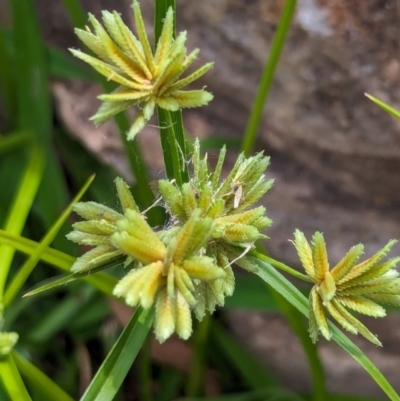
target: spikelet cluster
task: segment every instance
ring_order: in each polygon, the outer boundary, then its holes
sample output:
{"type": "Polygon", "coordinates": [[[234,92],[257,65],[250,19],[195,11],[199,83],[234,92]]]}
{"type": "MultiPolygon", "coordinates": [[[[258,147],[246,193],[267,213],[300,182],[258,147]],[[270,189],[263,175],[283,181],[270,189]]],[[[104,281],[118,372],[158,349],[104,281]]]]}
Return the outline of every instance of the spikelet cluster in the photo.
{"type": "Polygon", "coordinates": [[[91,120],[98,124],[102,123],[133,106],[138,106],[138,111],[135,119],[127,135],[130,140],[141,131],[153,114],[156,105],[166,110],[173,111],[183,108],[199,107],[208,104],[213,98],[212,94],[203,89],[197,90],[181,90],[186,86],[199,78],[212,68],[213,63],[207,63],[183,79],[181,76],[196,59],[199,53],[198,48],[188,54],[185,46],[186,32],[181,32],[174,40],[174,17],[172,7],[167,12],[161,35],[154,53],[151,47],[138,2],[133,0],[134,17],[137,31],[137,38],[126,26],[117,12],[102,11],[103,26],[92,14],[88,16],[95,32],[92,32],[87,26],[86,30],[75,29],[77,36],[96,56],[91,56],[79,50],[69,49],[74,55],[90,65],[109,80],[115,82],[119,85],[112,93],[99,95],[103,103],[91,120]]]}
{"type": "Polygon", "coordinates": [[[115,246],[110,237],[118,230],[118,221],[125,219],[124,212],[131,210],[138,212],[139,210],[127,185],[121,178],[117,178],[115,182],[119,200],[123,213],[118,212],[113,209],[101,204],[94,202],[78,202],[73,205],[73,211],[86,220],[72,224],[74,230],[66,235],[68,239],[78,244],[92,247],[92,249],[76,259],[71,269],[75,273],[93,270],[97,267],[113,261],[124,254],[122,250],[115,246]]]}
{"type": "Polygon", "coordinates": [[[228,247],[242,248],[244,253],[252,248],[256,240],[268,238],[260,232],[273,223],[265,214],[265,206],[251,207],[273,186],[273,180],[266,180],[264,173],[269,164],[269,158],[264,156],[262,152],[253,157],[246,158],[242,153],[238,158],[234,166],[225,179],[221,180],[221,174],[226,153],[225,147],[221,150],[214,172],[210,168],[207,154],[201,159],[200,154],[200,145],[197,139],[194,144],[194,151],[191,161],[193,176],[191,180],[180,188],[173,182],[166,180],[159,180],[159,189],[167,210],[176,224],[184,224],[191,216],[194,210],[199,210],[203,217],[211,218],[214,223],[214,228],[211,234],[211,240],[206,249],[206,254],[213,259],[215,264],[223,269],[226,273],[225,277],[212,281],[199,283],[197,290],[198,296],[198,301],[194,309],[197,318],[201,320],[206,312],[213,313],[217,305],[223,306],[225,297],[233,294],[235,284],[233,271],[230,266],[232,259],[226,249],[228,247]]]}
{"type": "Polygon", "coordinates": [[[310,335],[314,343],[317,341],[319,333],[324,337],[329,340],[331,336],[326,316],[326,311],[346,330],[354,334],[360,334],[373,343],[382,346],[377,337],[368,330],[349,310],[369,316],[382,317],[386,315],[386,311],[380,304],[389,304],[400,306],[400,281],[399,274],[395,268],[400,261],[399,257],[382,262],[383,257],[391,250],[396,241],[392,240],[378,252],[363,262],[356,264],[363,253],[364,249],[362,244],[354,245],[332,270],[330,271],[325,242],[322,234],[318,231],[314,234],[310,245],[302,232],[296,229],[294,236],[294,244],[305,271],[315,284],[310,292],[309,329],[310,335]]]}
{"type": "Polygon", "coordinates": [[[201,159],[199,144],[196,140],[194,154],[191,161],[193,168],[193,179],[180,188],[166,180],[159,181],[159,189],[170,217],[168,228],[157,231],[150,226],[136,204],[126,183],[120,177],[115,181],[122,211],[118,212],[106,206],[92,202],[78,202],[72,209],[85,220],[73,224],[74,230],[66,236],[72,241],[93,248],[77,259],[72,268],[73,272],[89,271],[119,258],[132,268],[118,283],[113,291],[116,296],[123,297],[128,305],[149,308],[156,305],[155,331],[157,338],[162,342],[175,332],[184,339],[190,336],[192,329],[191,310],[200,322],[206,313],[213,313],[217,305],[224,305],[225,296],[232,295],[236,283],[231,266],[234,258],[226,247],[233,247],[244,253],[253,247],[255,241],[265,237],[260,231],[272,223],[265,215],[265,207],[251,208],[272,185],[272,181],[266,181],[264,176],[269,160],[261,154],[248,158],[241,155],[230,174],[221,182],[220,177],[226,149],[221,150],[216,169],[211,173],[207,161],[207,155],[201,159]]]}

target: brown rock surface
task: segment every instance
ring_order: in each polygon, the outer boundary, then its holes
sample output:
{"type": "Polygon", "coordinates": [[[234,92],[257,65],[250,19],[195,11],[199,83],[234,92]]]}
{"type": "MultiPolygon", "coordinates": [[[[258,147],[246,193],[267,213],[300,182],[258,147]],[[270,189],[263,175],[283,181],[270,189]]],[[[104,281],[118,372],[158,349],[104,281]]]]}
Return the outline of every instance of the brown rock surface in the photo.
{"type": "MultiPolygon", "coordinates": [[[[324,231],[333,264],[355,243],[364,242],[368,255],[383,246],[389,238],[400,238],[400,138],[399,123],[372,104],[362,94],[368,91],[400,109],[399,4],[394,0],[355,0],[350,2],[319,0],[299,0],[296,19],[281,59],[262,122],[258,147],[273,156],[269,175],[276,178],[275,186],[264,200],[274,224],[267,234],[271,237],[267,245],[271,254],[293,265],[297,263],[293,248],[288,241],[296,227],[310,234],[316,230],[324,231]]],[[[193,135],[203,136],[216,134],[231,137],[240,137],[244,129],[261,70],[271,42],[283,1],[204,0],[199,2],[178,0],[178,30],[189,30],[188,48],[201,47],[201,61],[215,60],[215,68],[202,80],[216,96],[211,107],[185,112],[185,122],[193,135]]],[[[283,371],[287,381],[298,388],[306,386],[305,361],[300,349],[280,318],[238,312],[232,322],[238,336],[267,361],[283,371]]],[[[93,151],[109,163],[119,158],[120,145],[110,126],[100,126],[97,136],[91,126],[73,123],[87,118],[89,106],[95,108],[92,98],[93,87],[84,93],[74,85],[58,84],[54,88],[59,118],[93,151]],[[74,97],[83,103],[82,110],[69,108],[66,102],[74,103],[74,97]]],[[[380,392],[359,366],[332,344],[322,343],[320,349],[327,370],[329,388],[339,391],[351,391],[371,395],[380,392]]],[[[394,372],[399,364],[399,317],[394,315],[375,324],[386,347],[381,350],[359,341],[400,391],[400,385],[394,372]]],[[[65,47],[78,44],[72,36],[68,21],[57,2],[37,0],[45,33],[51,42],[65,47]]],[[[123,10],[129,14],[129,1],[96,1],[84,0],[85,7],[97,14],[101,8],[123,10]]],[[[142,0],[142,7],[149,22],[152,15],[152,2],[142,0]]],[[[146,132],[142,132],[142,141],[146,141],[146,132]]]]}

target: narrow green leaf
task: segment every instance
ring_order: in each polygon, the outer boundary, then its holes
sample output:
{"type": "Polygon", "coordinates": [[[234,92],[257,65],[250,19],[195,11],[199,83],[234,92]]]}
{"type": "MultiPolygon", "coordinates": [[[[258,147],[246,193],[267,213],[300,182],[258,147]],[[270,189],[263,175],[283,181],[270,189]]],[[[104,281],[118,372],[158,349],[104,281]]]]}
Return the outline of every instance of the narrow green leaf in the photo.
{"type": "Polygon", "coordinates": [[[137,308],[134,314],[102,364],[85,392],[79,401],[112,401],[136,357],[152,325],[154,314],[154,309],[144,310],[141,308],[137,308]]]}
{"type": "Polygon", "coordinates": [[[36,10],[31,0],[20,1],[18,0],[11,0],[13,19],[13,36],[15,47],[18,51],[16,53],[15,71],[18,78],[17,82],[18,98],[19,124],[21,128],[32,129],[43,145],[48,143],[51,133],[51,123],[52,119],[51,106],[48,83],[48,72],[46,56],[40,33],[40,29],[36,16],[36,10]]]}
{"type": "MultiPolygon", "coordinates": [[[[60,211],[67,202],[68,192],[64,177],[58,160],[55,155],[52,145],[53,113],[49,83],[49,65],[45,47],[42,37],[35,7],[32,0],[10,0],[13,20],[13,40],[16,51],[14,67],[18,77],[16,81],[18,102],[18,128],[29,130],[33,133],[38,142],[42,145],[45,153],[46,166],[42,182],[37,195],[38,210],[47,228],[58,216],[60,211]]],[[[59,236],[55,241],[70,249],[72,247],[63,236],[59,236]]]]}
{"type": "MultiPolygon", "coordinates": [[[[23,253],[29,255],[33,254],[35,250],[39,245],[39,243],[29,239],[16,235],[10,233],[4,230],[0,230],[0,243],[10,246],[23,253]]],[[[75,258],[71,256],[60,251],[56,250],[52,248],[47,248],[41,256],[41,259],[45,262],[62,270],[69,272],[71,267],[74,262],[75,258]]]]}
{"type": "Polygon", "coordinates": [[[15,74],[13,68],[13,62],[12,55],[5,36],[4,31],[0,29],[0,61],[1,59],[0,68],[0,96],[3,100],[5,110],[8,123],[11,126],[15,125],[15,119],[17,115],[17,109],[16,104],[17,102],[15,90],[15,74]]]}
{"type": "Polygon", "coordinates": [[[386,103],[371,95],[367,93],[364,93],[367,98],[384,110],[390,114],[396,117],[396,118],[400,118],[400,112],[392,107],[386,103]]]}
{"type": "Polygon", "coordinates": [[[63,212],[44,237],[39,245],[34,252],[18,271],[7,288],[4,298],[4,305],[8,305],[12,300],[21,288],[41,257],[41,255],[44,251],[51,243],[69,216],[72,211],[72,205],[76,202],[80,200],[87,190],[94,179],[94,174],[87,181],[83,187],[63,212]]]}
{"type": "MultiPolygon", "coordinates": [[[[11,354],[14,360],[15,364],[19,371],[28,383],[34,388],[49,399],[53,400],[62,401],[73,401],[73,398],[70,396],[38,368],[26,359],[16,351],[12,351],[11,354]]],[[[19,398],[15,398],[15,400],[19,400],[19,398]]]]}
{"type": "Polygon", "coordinates": [[[252,152],[256,138],[256,135],[261,121],[265,103],[272,83],[277,65],[279,61],[282,50],[284,46],[294,13],[297,4],[297,0],[286,0],[284,7],[281,14],[279,23],[272,42],[269,56],[263,70],[257,93],[252,108],[250,117],[248,121],[242,144],[242,149],[248,157],[252,152]]]}
{"type": "Polygon", "coordinates": [[[73,25],[74,26],[79,28],[83,28],[85,26],[86,22],[86,14],[79,0],[61,0],[64,5],[67,11],[73,25]]]}
{"type": "Polygon", "coordinates": [[[0,359],[0,378],[2,381],[5,389],[9,396],[11,400],[26,401],[32,401],[30,396],[20,376],[20,374],[14,362],[12,355],[8,355],[8,356],[0,359]]]}
{"type": "MultiPolygon", "coordinates": [[[[32,151],[24,174],[19,185],[17,193],[12,202],[12,208],[9,212],[5,225],[5,230],[13,234],[20,234],[23,228],[34,198],[35,198],[39,185],[43,175],[44,164],[43,157],[43,153],[40,147],[35,146],[32,151]]],[[[15,251],[16,250],[4,244],[0,246],[0,301],[2,301],[4,293],[4,288],[15,251]]]]}
{"type": "MultiPolygon", "coordinates": [[[[23,253],[28,255],[32,255],[40,244],[36,242],[23,237],[10,234],[0,229],[0,242],[10,246],[23,253]]],[[[41,260],[63,271],[70,272],[70,269],[76,258],[52,248],[48,248],[41,254],[41,260]]],[[[81,278],[88,282],[107,295],[112,296],[113,289],[117,282],[116,278],[105,273],[98,273],[94,275],[86,273],[81,278]]],[[[112,266],[105,267],[98,267],[99,271],[112,266]]]]}
{"type": "MultiPolygon", "coordinates": [[[[275,269],[266,261],[264,255],[257,253],[253,253],[236,262],[240,265],[248,263],[255,269],[255,273],[260,276],[263,280],[283,296],[297,309],[305,316],[308,317],[308,300],[296,287],[279,272],[275,269]]],[[[370,359],[344,334],[333,324],[329,322],[330,329],[333,333],[333,339],[359,363],[370,375],[392,401],[400,401],[400,397],[393,388],[384,376],[370,359]]]]}
{"type": "MultiPolygon", "coordinates": [[[[32,290],[22,296],[24,297],[32,296],[51,289],[68,284],[79,279],[87,277],[93,277],[94,274],[106,269],[114,267],[121,265],[124,262],[125,258],[124,256],[113,261],[97,267],[88,272],[88,271],[76,273],[66,276],[59,278],[58,277],[47,280],[45,284],[41,284],[39,287],[32,290]]],[[[113,288],[117,283],[117,279],[113,277],[108,275],[108,280],[112,282],[113,288]]],[[[107,295],[112,295],[112,291],[107,295]]]]}
{"type": "Polygon", "coordinates": [[[0,136],[0,155],[6,153],[13,151],[27,145],[31,142],[32,138],[32,134],[27,131],[16,131],[18,132],[8,134],[5,136],[0,136]]]}

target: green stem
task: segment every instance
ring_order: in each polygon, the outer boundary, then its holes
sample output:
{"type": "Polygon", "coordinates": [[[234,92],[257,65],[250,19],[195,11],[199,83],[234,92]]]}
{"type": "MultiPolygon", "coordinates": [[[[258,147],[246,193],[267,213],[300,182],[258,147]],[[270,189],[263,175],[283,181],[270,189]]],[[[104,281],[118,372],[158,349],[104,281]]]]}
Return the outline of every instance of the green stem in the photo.
{"type": "Polygon", "coordinates": [[[19,372],[15,364],[12,356],[9,355],[0,359],[0,377],[3,383],[4,387],[8,394],[11,400],[26,401],[32,401],[30,396],[22,380],[19,372]]]}
{"type": "Polygon", "coordinates": [[[310,283],[314,283],[310,277],[304,274],[303,274],[292,268],[283,263],[273,259],[260,253],[255,252],[251,252],[253,256],[254,256],[269,263],[274,267],[283,271],[297,278],[310,283]]]}
{"type": "Polygon", "coordinates": [[[185,164],[182,156],[182,152],[179,151],[179,145],[176,139],[171,117],[169,112],[158,107],[157,108],[157,114],[159,123],[162,149],[166,170],[168,178],[175,180],[180,187],[183,183],[182,168],[185,164]]]}
{"type": "Polygon", "coordinates": [[[329,399],[325,383],[326,383],[324,371],[317,349],[311,340],[301,314],[281,295],[277,291],[272,291],[275,300],[291,327],[293,331],[297,336],[301,343],[307,358],[311,373],[313,385],[312,401],[328,401],[329,399]]]}
{"type": "Polygon", "coordinates": [[[31,385],[44,395],[49,399],[60,401],[73,401],[73,398],[70,396],[54,382],[40,370],[34,365],[17,352],[13,351],[11,354],[19,371],[31,385]]]}
{"type": "MultiPolygon", "coordinates": [[[[175,179],[179,187],[183,183],[189,181],[189,176],[186,162],[188,158],[188,147],[185,133],[183,125],[182,114],[181,110],[174,112],[170,112],[157,107],[157,114],[165,165],[168,178],[175,179]]],[[[155,0],[155,46],[156,46],[162,31],[163,24],[168,8],[171,7],[174,11],[174,36],[175,38],[176,20],[176,9],[175,0],[155,0]]]]}
{"type": "MultiPolygon", "coordinates": [[[[134,194],[138,204],[143,208],[149,207],[154,201],[154,196],[148,184],[150,180],[146,163],[145,163],[139,146],[136,141],[128,141],[126,134],[129,131],[130,125],[128,118],[123,112],[114,117],[119,129],[125,152],[127,158],[132,172],[136,179],[137,187],[141,189],[134,194]]],[[[84,25],[85,19],[82,18],[86,14],[79,1],[75,0],[63,0],[64,5],[73,23],[80,27],[84,25]]],[[[163,221],[163,215],[156,209],[151,209],[147,214],[150,224],[153,225],[161,224],[163,221]]],[[[111,92],[114,88],[113,84],[102,77],[98,78],[106,92],[111,92]]]]}
{"type": "Polygon", "coordinates": [[[202,321],[198,326],[196,331],[194,334],[194,343],[193,350],[194,352],[191,365],[190,373],[186,387],[185,393],[186,397],[196,397],[200,395],[204,381],[204,377],[207,354],[207,346],[210,330],[211,316],[207,313],[202,321]]]}
{"type": "Polygon", "coordinates": [[[139,360],[139,381],[140,385],[139,389],[140,395],[140,399],[143,401],[153,401],[152,388],[151,360],[151,350],[153,335],[149,334],[143,344],[140,351],[139,360]]]}
{"type": "MultiPolygon", "coordinates": [[[[149,207],[154,201],[154,196],[148,184],[151,181],[148,173],[147,167],[143,159],[140,148],[137,141],[128,141],[126,134],[129,130],[130,126],[129,120],[125,114],[122,113],[114,117],[114,118],[119,128],[121,137],[124,147],[125,153],[128,159],[131,170],[136,179],[136,185],[141,189],[134,195],[139,205],[144,208],[149,207]]],[[[151,209],[148,214],[150,222],[150,224],[161,224],[160,217],[157,213],[156,209],[151,209]]],[[[106,80],[102,80],[103,86],[107,92],[111,91],[111,86],[106,80]]]]}
{"type": "Polygon", "coordinates": [[[287,34],[289,30],[296,6],[297,0],[287,0],[282,11],[278,27],[273,39],[268,59],[264,67],[255,100],[254,101],[250,117],[248,121],[241,148],[248,157],[252,153],[257,133],[261,120],[266,99],[271,87],[277,65],[279,61],[281,53],[285,43],[287,34]]]}

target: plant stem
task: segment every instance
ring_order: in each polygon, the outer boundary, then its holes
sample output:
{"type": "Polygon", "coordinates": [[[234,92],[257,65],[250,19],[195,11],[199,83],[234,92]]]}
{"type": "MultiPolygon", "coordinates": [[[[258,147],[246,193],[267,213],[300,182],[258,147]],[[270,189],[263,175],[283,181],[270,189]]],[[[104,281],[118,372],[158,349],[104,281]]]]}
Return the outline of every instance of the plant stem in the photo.
{"type": "Polygon", "coordinates": [[[187,398],[201,396],[201,390],[204,383],[204,377],[207,354],[207,346],[210,328],[211,318],[210,314],[206,314],[202,321],[200,322],[194,335],[193,352],[194,352],[191,365],[190,374],[187,382],[185,394],[187,398]]]}
{"type": "MultiPolygon", "coordinates": [[[[175,112],[170,112],[157,107],[158,124],[160,128],[161,142],[166,170],[167,175],[169,179],[175,179],[179,186],[188,181],[189,177],[186,162],[188,158],[188,148],[183,125],[182,114],[180,110],[175,112]]],[[[176,9],[175,0],[155,0],[155,47],[162,32],[163,22],[169,6],[174,10],[174,36],[175,38],[176,20],[176,9]]]]}
{"type": "Polygon", "coordinates": [[[300,312],[281,295],[277,291],[272,291],[274,298],[283,314],[300,341],[307,358],[311,373],[313,385],[312,401],[327,401],[329,400],[325,383],[326,382],[325,378],[324,369],[318,354],[318,350],[312,342],[309,335],[300,312]]]}
{"type": "Polygon", "coordinates": [[[306,275],[299,272],[283,263],[273,259],[260,253],[254,252],[252,252],[252,255],[271,264],[272,266],[285,272],[297,278],[310,283],[313,283],[312,279],[306,275]]]}
{"type": "Polygon", "coordinates": [[[279,59],[286,40],[287,34],[289,30],[296,6],[297,0],[286,0],[280,19],[277,30],[275,34],[272,42],[269,56],[264,67],[258,89],[252,108],[250,117],[248,121],[241,148],[244,152],[247,157],[252,153],[256,137],[257,131],[259,127],[268,93],[269,93],[279,59]]]}

